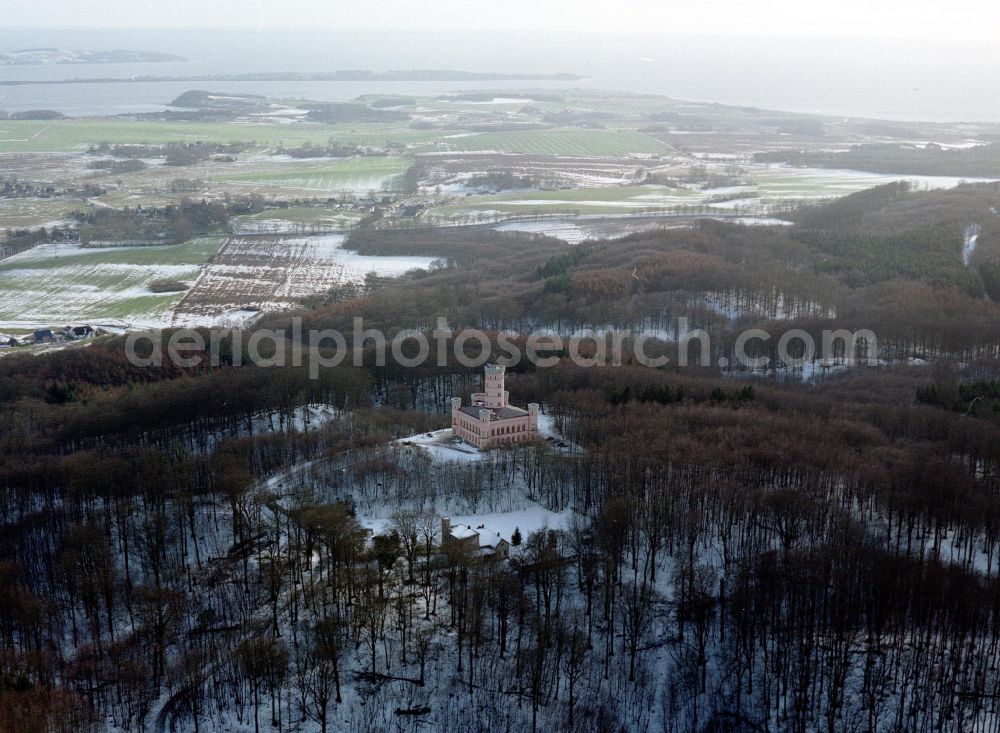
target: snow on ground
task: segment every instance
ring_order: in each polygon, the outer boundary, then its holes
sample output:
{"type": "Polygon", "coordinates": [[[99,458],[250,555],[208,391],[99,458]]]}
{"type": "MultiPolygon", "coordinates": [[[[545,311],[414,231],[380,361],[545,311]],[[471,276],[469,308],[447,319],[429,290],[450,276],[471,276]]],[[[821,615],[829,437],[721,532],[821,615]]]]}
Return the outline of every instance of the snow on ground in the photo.
{"type": "Polygon", "coordinates": [[[905,180],[919,189],[943,189],[952,188],[962,183],[990,182],[998,179],[992,178],[872,173],[847,169],[801,168],[784,164],[767,164],[762,166],[748,165],[748,175],[754,179],[757,192],[761,197],[770,201],[797,199],[802,200],[840,196],[881,185],[893,181],[905,180]]]}
{"type": "Polygon", "coordinates": [[[78,244],[46,243],[5,259],[0,267],[0,321],[26,323],[39,327],[61,326],[70,321],[95,325],[119,320],[125,328],[160,328],[170,325],[243,327],[263,311],[287,309],[306,297],[347,281],[361,282],[369,272],[392,278],[412,269],[429,267],[435,258],[365,256],[343,248],[343,235],[286,237],[230,237],[220,251],[196,240],[180,245],[86,248],[78,244]],[[187,291],[157,293],[150,288],[158,280],[178,281],[191,286],[187,291]]]}
{"type": "Polygon", "coordinates": [[[662,217],[609,216],[605,219],[598,220],[586,216],[503,222],[493,227],[497,231],[523,232],[548,235],[572,244],[578,244],[589,239],[601,239],[622,237],[639,232],[690,227],[692,218],[716,218],[722,221],[749,226],[790,226],[791,222],[771,217],[733,217],[726,215],[715,217],[710,215],[689,216],[667,215],[662,217]]]}
{"type": "MultiPolygon", "coordinates": [[[[483,452],[454,436],[450,427],[440,430],[420,434],[397,440],[394,444],[406,447],[417,447],[428,455],[432,460],[442,462],[475,463],[483,459],[483,452]]],[[[538,418],[539,435],[546,440],[554,443],[557,448],[573,448],[556,429],[554,416],[547,414],[540,414],[538,418]]]]}
{"type": "Polygon", "coordinates": [[[498,534],[509,542],[516,528],[526,540],[530,533],[543,528],[556,529],[567,529],[574,513],[570,508],[557,513],[536,505],[523,509],[508,512],[450,516],[452,525],[465,524],[483,534],[498,534]]]}
{"type": "Polygon", "coordinates": [[[705,204],[714,209],[730,210],[745,209],[753,207],[759,207],[761,204],[759,199],[755,197],[732,198],[724,201],[709,201],[705,204]]]}
{"type": "Polygon", "coordinates": [[[681,226],[667,219],[648,219],[640,220],[624,218],[596,221],[580,217],[576,218],[545,219],[532,221],[515,221],[502,223],[493,228],[497,231],[521,232],[548,235],[572,244],[576,244],[590,239],[623,237],[633,233],[681,226]]]}
{"type": "Polygon", "coordinates": [[[770,217],[741,217],[734,219],[725,219],[725,221],[745,226],[792,226],[792,222],[786,220],[770,217]]]}
{"type": "MultiPolygon", "coordinates": [[[[498,534],[509,542],[515,530],[519,530],[522,538],[526,539],[533,532],[543,528],[562,530],[568,528],[574,513],[572,509],[566,509],[557,513],[532,502],[526,508],[505,512],[498,512],[478,514],[454,515],[449,516],[452,525],[466,525],[484,535],[498,534]]],[[[391,519],[386,517],[362,516],[358,515],[357,519],[360,525],[376,534],[384,534],[390,530],[391,519]]]]}
{"type": "Polygon", "coordinates": [[[963,262],[966,267],[970,265],[972,257],[976,249],[979,237],[982,229],[980,224],[970,224],[964,231],[964,239],[962,255],[963,262]]]}
{"type": "Polygon", "coordinates": [[[546,438],[551,437],[555,439],[563,440],[563,436],[556,429],[554,416],[550,414],[544,413],[538,415],[538,428],[541,435],[546,438]]]}
{"type": "Polygon", "coordinates": [[[428,257],[365,256],[342,248],[346,237],[339,235],[275,237],[230,237],[214,259],[205,266],[196,284],[174,309],[173,324],[212,325],[237,320],[242,313],[288,309],[310,295],[324,292],[344,282],[361,282],[369,272],[391,277],[399,276],[409,270],[428,267],[435,259],[428,257]]]}
{"type": "Polygon", "coordinates": [[[290,426],[301,432],[317,428],[344,414],[344,411],[331,405],[322,403],[310,403],[296,408],[293,414],[290,426]]]}
{"type": "Polygon", "coordinates": [[[441,430],[409,437],[396,441],[397,444],[404,446],[419,446],[419,449],[427,453],[432,460],[444,462],[474,463],[482,460],[483,454],[476,448],[453,436],[451,428],[441,430]]]}
{"type": "MultiPolygon", "coordinates": [[[[526,497],[521,497],[510,511],[451,515],[452,525],[464,524],[476,529],[482,525],[480,533],[499,534],[509,541],[515,528],[519,528],[522,536],[526,538],[532,532],[543,527],[561,529],[568,526],[572,511],[552,512],[526,497]]],[[[416,449],[425,452],[435,463],[471,466],[486,460],[486,454],[454,437],[450,428],[398,439],[392,443],[405,451],[416,449]]],[[[389,527],[392,507],[370,507],[367,512],[357,517],[360,524],[378,534],[384,533],[389,527]]],[[[556,429],[554,416],[543,414],[539,416],[539,432],[555,450],[570,452],[576,449],[567,443],[556,429]]],[[[437,509],[447,515],[447,511],[439,505],[437,509]]]]}
{"type": "MultiPolygon", "coordinates": [[[[461,100],[461,104],[474,105],[487,105],[510,104],[528,104],[533,103],[534,100],[527,98],[503,97],[495,97],[489,100],[477,101],[469,101],[461,100]]],[[[443,100],[447,102],[448,100],[443,100]]]]}
{"type": "Polygon", "coordinates": [[[258,309],[234,308],[235,309],[215,314],[205,315],[191,314],[175,315],[172,321],[171,326],[191,328],[206,328],[210,327],[233,328],[248,328],[252,323],[263,315],[263,311],[258,309]]]}
{"type": "Polygon", "coordinates": [[[301,432],[317,429],[326,423],[344,414],[344,411],[331,405],[322,403],[312,403],[296,407],[289,417],[276,412],[263,413],[252,417],[253,430],[258,433],[267,432],[284,432],[291,429],[301,432]]]}
{"type": "Polygon", "coordinates": [[[594,208],[649,209],[656,205],[669,206],[690,204],[691,200],[688,196],[671,196],[663,194],[646,194],[622,200],[575,200],[570,198],[562,199],[532,199],[504,200],[498,202],[507,207],[537,207],[594,208]]]}
{"type": "Polygon", "coordinates": [[[152,325],[168,322],[171,303],[181,298],[181,293],[155,293],[149,288],[156,280],[169,280],[190,283],[196,279],[203,257],[196,247],[184,245],[173,246],[85,248],[77,244],[43,244],[4,260],[0,268],[0,319],[37,322],[51,326],[70,322],[93,323],[110,319],[120,319],[136,325],[152,325]]]}
{"type": "Polygon", "coordinates": [[[334,216],[317,218],[314,222],[301,222],[279,218],[261,219],[249,219],[230,222],[234,234],[243,235],[284,234],[296,234],[309,230],[312,225],[321,230],[325,228],[341,228],[346,229],[358,221],[358,217],[345,214],[332,215],[334,216]]]}
{"type": "Polygon", "coordinates": [[[317,257],[333,259],[342,264],[346,274],[355,279],[362,279],[369,272],[374,272],[381,276],[399,276],[412,269],[428,268],[436,259],[431,257],[411,256],[378,256],[362,255],[342,247],[346,237],[342,235],[328,235],[308,238],[315,241],[315,252],[317,257]]]}

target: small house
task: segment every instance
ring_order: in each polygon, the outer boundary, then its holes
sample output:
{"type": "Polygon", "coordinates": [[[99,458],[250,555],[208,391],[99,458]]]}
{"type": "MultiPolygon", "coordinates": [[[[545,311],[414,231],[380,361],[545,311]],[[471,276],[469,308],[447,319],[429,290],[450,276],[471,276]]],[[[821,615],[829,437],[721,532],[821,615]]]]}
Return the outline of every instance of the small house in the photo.
{"type": "Polygon", "coordinates": [[[483,525],[475,529],[468,525],[462,524],[452,525],[449,517],[442,517],[441,521],[442,541],[442,548],[446,551],[453,548],[462,550],[468,554],[483,557],[495,557],[502,560],[509,559],[510,543],[498,533],[489,533],[483,525]]]}
{"type": "Polygon", "coordinates": [[[50,329],[42,329],[33,331],[33,343],[36,344],[53,343],[56,341],[55,337],[50,329]]]}

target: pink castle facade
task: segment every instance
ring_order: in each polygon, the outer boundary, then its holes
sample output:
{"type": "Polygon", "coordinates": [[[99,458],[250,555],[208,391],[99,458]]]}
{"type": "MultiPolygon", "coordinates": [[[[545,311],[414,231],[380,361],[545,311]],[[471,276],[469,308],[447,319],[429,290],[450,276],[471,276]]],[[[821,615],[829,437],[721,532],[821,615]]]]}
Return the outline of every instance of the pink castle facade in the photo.
{"type": "Polygon", "coordinates": [[[471,406],[463,406],[461,398],[452,398],[452,433],[474,447],[484,450],[500,446],[535,441],[538,437],[538,426],[539,404],[530,402],[526,410],[508,404],[509,394],[505,389],[505,367],[501,365],[487,365],[485,369],[484,392],[472,394],[471,406]]]}

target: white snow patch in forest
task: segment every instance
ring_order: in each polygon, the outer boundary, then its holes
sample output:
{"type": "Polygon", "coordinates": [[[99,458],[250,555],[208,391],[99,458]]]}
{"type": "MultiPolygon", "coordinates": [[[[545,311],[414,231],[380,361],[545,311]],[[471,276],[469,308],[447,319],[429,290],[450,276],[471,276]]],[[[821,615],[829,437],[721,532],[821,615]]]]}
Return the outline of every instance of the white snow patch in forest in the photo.
{"type": "Polygon", "coordinates": [[[462,524],[478,530],[482,534],[498,534],[509,542],[515,529],[519,530],[525,541],[530,533],[545,528],[560,530],[568,527],[573,513],[569,508],[558,513],[536,505],[524,509],[507,512],[450,516],[452,525],[462,524]]]}
{"type": "Polygon", "coordinates": [[[981,224],[971,224],[964,230],[964,239],[962,255],[963,264],[967,267],[970,266],[971,259],[976,249],[978,243],[978,239],[981,233],[981,224]]]}
{"type": "MultiPolygon", "coordinates": [[[[531,533],[544,528],[556,530],[563,530],[569,527],[574,512],[570,508],[559,512],[554,512],[534,503],[527,508],[506,512],[498,512],[449,516],[452,526],[465,525],[483,535],[498,535],[510,542],[515,529],[519,530],[522,537],[525,541],[531,533]]],[[[384,534],[390,530],[391,521],[388,517],[357,516],[360,525],[376,534],[384,534]]]]}

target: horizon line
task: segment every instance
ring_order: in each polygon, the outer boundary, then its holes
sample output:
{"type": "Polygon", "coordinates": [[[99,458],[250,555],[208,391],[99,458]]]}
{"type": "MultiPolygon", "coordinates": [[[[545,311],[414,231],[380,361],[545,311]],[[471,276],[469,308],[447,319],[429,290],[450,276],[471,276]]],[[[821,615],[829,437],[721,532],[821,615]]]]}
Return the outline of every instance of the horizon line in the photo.
{"type": "Polygon", "coordinates": [[[545,28],[534,29],[469,27],[465,26],[425,28],[404,27],[342,26],[313,27],[307,26],[279,26],[260,29],[249,26],[59,26],[39,25],[0,27],[0,32],[64,32],[116,31],[127,32],[200,32],[277,33],[369,33],[373,34],[396,33],[408,34],[445,33],[497,33],[513,35],[559,35],[699,37],[815,40],[819,39],[892,42],[896,41],[951,42],[996,42],[996,39],[980,35],[965,36],[889,35],[878,33],[863,34],[766,32],[701,29],[695,30],[612,30],[569,28],[565,29],[545,28]]]}

